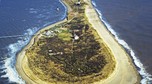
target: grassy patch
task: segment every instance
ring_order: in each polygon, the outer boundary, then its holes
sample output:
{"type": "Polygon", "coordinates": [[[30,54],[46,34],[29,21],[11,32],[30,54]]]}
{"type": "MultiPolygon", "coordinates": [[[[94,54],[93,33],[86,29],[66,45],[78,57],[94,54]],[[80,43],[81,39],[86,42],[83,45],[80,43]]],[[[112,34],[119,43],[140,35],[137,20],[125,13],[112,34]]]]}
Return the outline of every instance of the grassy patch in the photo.
{"type": "Polygon", "coordinates": [[[68,30],[62,30],[62,32],[60,33],[58,33],[58,38],[62,39],[64,41],[70,41],[71,39],[71,35],[72,37],[71,32],[70,34],[68,30]]]}
{"type": "MultiPolygon", "coordinates": [[[[85,3],[81,0],[82,1],[82,5],[80,5],[78,10],[75,8],[73,8],[74,12],[73,13],[79,12],[78,13],[73,19],[67,23],[64,23],[64,25],[62,25],[61,32],[57,33],[57,35],[53,37],[47,38],[40,38],[32,47],[27,50],[26,55],[27,55],[30,69],[41,79],[45,81],[59,83],[63,83],[71,84],[75,83],[79,84],[84,83],[92,83],[108,77],[110,73],[112,73],[113,70],[115,66],[115,62],[110,50],[102,40],[97,33],[91,26],[87,20],[84,14],[84,10],[83,10],[85,3]],[[73,35],[76,35],[80,38],[76,40],[74,38],[75,36],[73,35]]],[[[66,0],[69,5],[70,2],[70,6],[74,6],[75,2],[70,0],[66,0]]],[[[57,27],[52,28],[55,30],[56,28],[57,27]]]]}

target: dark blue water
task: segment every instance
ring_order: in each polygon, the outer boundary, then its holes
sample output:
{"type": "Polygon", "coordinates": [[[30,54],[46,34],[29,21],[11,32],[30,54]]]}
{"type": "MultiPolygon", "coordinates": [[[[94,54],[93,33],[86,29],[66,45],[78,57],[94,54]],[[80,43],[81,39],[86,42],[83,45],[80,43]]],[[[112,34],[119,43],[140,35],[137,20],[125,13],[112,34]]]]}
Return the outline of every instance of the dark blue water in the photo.
{"type": "Polygon", "coordinates": [[[19,77],[16,71],[15,66],[15,61],[17,52],[23,48],[29,41],[31,37],[35,32],[44,27],[53,23],[57,22],[61,20],[65,17],[66,11],[65,7],[61,4],[59,0],[0,0],[0,84],[5,84],[14,82],[19,83],[23,83],[22,79],[19,77]],[[8,36],[13,36],[15,35],[25,35],[22,37],[16,37],[4,38],[8,36]],[[60,11],[57,11],[56,8],[59,7],[60,11]]]}
{"type": "Polygon", "coordinates": [[[146,81],[152,83],[152,78],[150,74],[152,74],[152,32],[152,0],[93,0],[95,6],[98,10],[99,13],[102,14],[101,20],[102,18],[103,22],[107,25],[108,30],[110,30],[115,36],[118,42],[125,47],[128,51],[128,52],[133,59],[133,60],[137,67],[140,74],[144,80],[141,81],[145,83],[143,84],[146,84],[146,81]]]}
{"type": "MultiPolygon", "coordinates": [[[[0,78],[0,84],[5,84],[14,82],[19,83],[24,83],[24,82],[19,76],[16,71],[15,66],[16,53],[24,47],[29,41],[31,37],[30,35],[32,35],[37,31],[45,26],[56,22],[64,18],[66,10],[63,5],[58,1],[60,0],[0,0],[0,78]],[[17,37],[5,38],[2,36],[11,36],[14,35],[24,35],[24,37],[17,37]],[[60,10],[58,13],[56,10],[57,6],[58,8],[59,6],[60,10]]],[[[95,7],[97,8],[100,15],[101,20],[104,22],[108,29],[113,34],[114,34],[117,41],[126,48],[126,49],[132,58],[137,67],[138,70],[143,79],[142,82],[144,84],[151,81],[150,77],[152,77],[148,74],[152,74],[152,48],[151,50],[152,44],[152,33],[151,35],[152,29],[152,5],[152,1],[150,0],[97,0],[93,0],[93,1],[96,5],[95,7]]]]}

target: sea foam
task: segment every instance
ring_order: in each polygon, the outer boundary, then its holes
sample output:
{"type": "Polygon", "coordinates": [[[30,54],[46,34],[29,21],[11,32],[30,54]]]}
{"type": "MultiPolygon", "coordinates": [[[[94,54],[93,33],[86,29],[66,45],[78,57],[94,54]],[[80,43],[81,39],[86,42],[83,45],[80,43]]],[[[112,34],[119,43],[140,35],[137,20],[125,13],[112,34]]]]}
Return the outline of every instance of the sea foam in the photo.
{"type": "MultiPolygon", "coordinates": [[[[24,34],[25,37],[19,37],[17,38],[21,40],[19,40],[15,43],[11,44],[7,47],[8,51],[8,53],[6,57],[7,58],[3,58],[6,59],[2,61],[3,63],[3,64],[0,68],[1,69],[3,70],[0,72],[1,73],[7,73],[1,76],[3,78],[8,78],[8,79],[10,83],[15,83],[13,82],[21,84],[25,84],[25,82],[21,77],[16,70],[15,64],[16,62],[16,56],[17,52],[19,52],[23,47],[27,45],[30,40],[31,36],[35,34],[40,28],[35,27],[31,29],[27,29],[25,33],[24,34]]],[[[65,10],[65,12],[60,19],[61,20],[63,20],[66,16],[67,12],[67,8],[66,7],[62,2],[61,0],[58,1],[64,6],[65,10]]],[[[44,24],[42,28],[47,26],[48,25],[49,25],[53,23],[58,22],[56,21],[51,21],[53,22],[48,22],[44,24]]],[[[32,11],[35,9],[31,8],[30,11],[32,11]]]]}
{"type": "Polygon", "coordinates": [[[114,34],[114,36],[118,43],[124,47],[124,48],[128,50],[128,52],[132,58],[134,62],[134,63],[136,66],[137,67],[140,69],[138,71],[142,78],[141,82],[139,83],[144,84],[151,84],[152,82],[152,77],[145,69],[143,65],[140,61],[135,54],[133,50],[123,39],[119,38],[118,34],[115,32],[111,26],[106,20],[103,16],[101,11],[99,10],[98,9],[96,4],[93,0],[92,3],[94,7],[99,15],[101,21],[105,24],[106,28],[110,31],[113,36],[114,34]]]}
{"type": "Polygon", "coordinates": [[[18,38],[21,40],[19,40],[15,43],[11,44],[7,47],[8,51],[7,58],[5,58],[3,68],[2,67],[0,68],[4,70],[0,72],[3,73],[5,72],[7,74],[0,76],[3,78],[8,78],[10,83],[15,83],[13,82],[21,84],[25,84],[25,81],[19,76],[17,71],[16,70],[15,64],[16,62],[16,55],[18,51],[22,49],[26,44],[27,46],[27,44],[29,41],[31,37],[31,35],[32,35],[38,30],[35,28],[31,29],[27,29],[26,33],[24,33],[24,36],[26,37],[22,37],[18,38]]]}

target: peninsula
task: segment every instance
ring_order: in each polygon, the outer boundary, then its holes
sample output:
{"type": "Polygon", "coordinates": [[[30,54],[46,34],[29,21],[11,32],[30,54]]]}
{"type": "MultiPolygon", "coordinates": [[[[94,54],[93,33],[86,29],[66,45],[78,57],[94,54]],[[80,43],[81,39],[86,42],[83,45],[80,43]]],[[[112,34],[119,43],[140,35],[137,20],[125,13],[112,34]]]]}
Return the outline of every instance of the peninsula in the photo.
{"type": "Polygon", "coordinates": [[[89,83],[98,84],[139,84],[140,80],[139,74],[138,74],[136,69],[131,60],[131,59],[124,49],[120,46],[114,38],[109,32],[101,21],[90,0],[60,0],[68,7],[67,16],[65,19],[61,21],[46,27],[38,31],[35,36],[34,35],[28,45],[23,48],[21,52],[18,53],[17,58],[16,64],[16,68],[20,76],[24,79],[27,84],[91,84],[89,83]]]}

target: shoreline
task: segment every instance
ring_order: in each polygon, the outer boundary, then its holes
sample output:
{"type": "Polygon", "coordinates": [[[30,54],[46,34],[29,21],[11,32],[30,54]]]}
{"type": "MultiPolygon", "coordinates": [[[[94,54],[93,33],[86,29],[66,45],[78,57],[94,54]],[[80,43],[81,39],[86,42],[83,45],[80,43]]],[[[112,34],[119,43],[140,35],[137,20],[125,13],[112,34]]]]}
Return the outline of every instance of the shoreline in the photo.
{"type": "MultiPolygon", "coordinates": [[[[34,36],[33,34],[33,36],[27,45],[23,48],[22,49],[21,51],[17,53],[16,61],[16,65],[15,66],[17,71],[19,75],[25,82],[25,83],[29,84],[33,83],[31,84],[37,84],[37,82],[36,82],[29,77],[28,74],[27,75],[24,71],[25,67],[28,69],[31,70],[29,69],[28,64],[22,63],[23,60],[27,62],[25,63],[29,63],[27,61],[27,57],[25,55],[26,50],[31,46],[34,44],[36,38],[40,33],[53,27],[59,24],[61,24],[65,22],[67,22],[66,16],[64,19],[59,21],[55,23],[45,27],[36,32],[34,36]],[[22,67],[23,64],[24,67],[22,67]]],[[[71,10],[71,9],[64,0],[60,0],[62,4],[64,4],[65,5],[67,9],[66,8],[67,12],[66,10],[67,13],[73,10],[71,10]]],[[[38,79],[36,80],[41,80],[37,77],[36,76],[34,77],[38,79]]],[[[34,75],[33,72],[32,74],[34,75]]],[[[28,71],[30,72],[32,71],[28,71]]]]}
{"type": "MultiPolygon", "coordinates": [[[[126,60],[128,60],[128,63],[132,69],[133,73],[134,71],[135,76],[131,78],[133,78],[136,77],[137,79],[135,83],[136,84],[140,84],[141,77],[140,76],[131,58],[123,47],[123,45],[122,47],[110,32],[107,28],[104,22],[103,24],[103,21],[101,21],[98,13],[92,3],[91,0],[83,0],[85,1],[89,4],[90,8],[91,9],[87,11],[85,11],[90,13],[93,12],[95,13],[95,15],[89,16],[91,14],[86,13],[87,17],[91,17],[94,16],[96,17],[93,17],[97,19],[93,21],[93,19],[91,22],[91,18],[89,22],[92,24],[93,28],[95,28],[95,29],[98,33],[99,35],[107,45],[109,47],[113,54],[119,53],[113,49],[115,48],[110,47],[112,46],[115,44],[111,45],[112,43],[111,44],[112,39],[113,41],[120,49],[119,51],[121,50],[126,57],[125,61],[126,60]],[[110,35],[108,36],[112,38],[110,42],[109,38],[108,40],[105,35],[106,35],[110,35]],[[100,25],[100,27],[97,27],[97,23],[95,23],[95,21],[98,21],[98,25],[100,25]],[[94,22],[94,25],[93,23],[94,22]],[[106,34],[105,33],[106,31],[106,34]]],[[[131,84],[133,83],[128,82],[128,83],[123,81],[120,83],[120,81],[110,81],[114,78],[116,77],[113,75],[117,74],[119,68],[118,67],[120,63],[117,63],[118,61],[117,59],[116,63],[116,66],[114,71],[107,79],[103,80],[101,80],[101,81],[94,84],[98,84],[102,83],[106,84],[129,84],[127,83],[131,84]],[[111,80],[109,81],[107,83],[107,80],[111,80]]],[[[125,79],[120,77],[118,75],[117,78],[118,80],[118,76],[119,78],[120,79],[125,79]]],[[[115,54],[114,56],[115,60],[117,57],[115,54]]],[[[127,71],[130,72],[130,70],[127,71]]],[[[125,73],[123,74],[122,72],[123,76],[125,73]]],[[[119,59],[122,57],[118,58],[119,59]]],[[[88,7],[87,9],[89,9],[88,7]]],[[[119,71],[121,71],[120,69],[119,71]]],[[[126,80],[126,77],[125,78],[126,80]]]]}
{"type": "MultiPolygon", "coordinates": [[[[122,82],[121,83],[126,84],[128,83],[126,81],[125,83],[122,77],[121,77],[123,73],[119,74],[117,73],[122,70],[121,69],[119,65],[123,67],[127,66],[128,68],[128,72],[129,70],[130,75],[133,74],[135,75],[133,76],[131,76],[127,75],[129,80],[132,80],[132,84],[133,82],[139,84],[139,82],[140,78],[134,65],[133,64],[131,59],[122,47],[114,38],[112,35],[107,29],[103,23],[100,19],[98,13],[96,12],[94,7],[93,6],[91,1],[89,0],[83,0],[88,3],[89,3],[89,8],[90,6],[89,10],[88,8],[85,10],[87,13],[85,13],[87,17],[89,22],[90,22],[90,25],[91,23],[94,29],[95,27],[95,29],[99,35],[110,49],[111,50],[114,55],[115,60],[117,58],[116,62],[116,66],[114,71],[113,72],[107,79],[96,82],[94,84],[104,83],[105,84],[111,83],[114,84],[112,83],[121,84],[119,83],[121,82],[117,80],[120,79],[122,82]],[[120,62],[123,62],[119,60],[122,60],[121,59],[121,56],[120,59],[118,55],[118,58],[116,53],[115,55],[114,53],[118,51],[112,50],[114,49],[110,47],[112,46],[117,46],[120,50],[121,51],[123,52],[126,64],[127,65],[123,66],[121,64],[120,62]],[[115,44],[113,45],[109,45],[111,44],[106,41],[107,40],[113,40],[115,44]],[[89,17],[93,17],[90,15],[93,14],[96,19],[96,21],[92,20],[93,19],[89,17]],[[102,30],[104,30],[106,33],[106,35],[100,33],[104,31],[100,31],[102,30]],[[111,39],[107,38],[103,37],[108,35],[110,38],[111,39]],[[101,25],[100,26],[96,26],[97,22],[99,24],[97,25],[101,25]],[[91,12],[90,11],[90,9],[92,9],[91,12]],[[100,29],[102,26],[102,29],[100,30],[100,29]],[[119,64],[118,61],[120,61],[119,64]],[[89,11],[90,13],[88,14],[89,11]]],[[[17,58],[16,64],[16,68],[19,74],[26,82],[26,83],[31,84],[31,83],[34,84],[39,82],[43,83],[47,83],[43,81],[38,79],[38,78],[31,79],[33,76],[33,75],[27,75],[24,71],[25,68],[28,68],[27,64],[28,65],[25,61],[27,61],[27,57],[25,55],[24,57],[26,50],[27,49],[31,46],[32,46],[35,40],[35,39],[39,38],[37,36],[43,31],[49,29],[54,26],[65,22],[67,21],[66,18],[65,19],[53,24],[42,29],[38,31],[35,35],[36,36],[33,36],[28,44],[29,45],[27,45],[18,53],[17,58]],[[25,63],[22,63],[23,59],[25,63]],[[35,81],[36,79],[37,82],[35,82],[35,81]]],[[[64,3],[63,4],[67,7],[68,11],[66,12],[69,12],[70,11],[68,6],[64,1],[65,0],[62,0],[60,1],[64,3]]],[[[127,74],[127,72],[126,68],[123,68],[124,71],[126,71],[126,73],[123,74],[127,74]]],[[[127,79],[126,77],[125,75],[125,79],[127,79]]],[[[51,84],[53,83],[48,83],[51,84]]],[[[33,77],[37,77],[35,76],[33,77]]],[[[119,54],[120,56],[120,53],[119,54]]],[[[130,84],[130,81],[129,82],[130,84]]]]}
{"type": "Polygon", "coordinates": [[[122,48],[123,50],[124,48],[124,52],[125,50],[129,57],[128,59],[129,59],[131,64],[134,66],[135,70],[137,70],[137,74],[139,74],[139,77],[138,78],[140,79],[139,83],[143,84],[148,83],[149,84],[152,79],[151,77],[152,75],[148,73],[140,60],[136,55],[134,51],[128,44],[129,43],[125,43],[127,42],[122,39],[123,38],[118,38],[120,37],[116,34],[118,33],[114,31],[116,30],[113,30],[110,24],[106,21],[104,20],[106,19],[102,18],[102,12],[99,10],[98,9],[96,6],[96,2],[95,4],[93,0],[92,3],[92,4],[98,14],[100,19],[101,19],[101,22],[105,25],[107,29],[110,33],[110,35],[111,33],[113,37],[118,43],[122,48]]]}
{"type": "MultiPolygon", "coordinates": [[[[27,61],[27,57],[25,55],[26,50],[31,46],[33,45],[36,38],[41,32],[49,29],[59,24],[63,23],[67,21],[65,18],[64,20],[62,20],[58,22],[44,28],[40,30],[32,37],[30,41],[17,55],[16,64],[16,68],[19,74],[22,78],[22,79],[26,80],[26,83],[31,84],[31,83],[34,84],[36,83],[31,79],[30,78],[25,72],[24,74],[24,69],[25,67],[23,69],[22,64],[24,64],[26,63],[22,63],[23,59],[25,61],[27,61]]],[[[23,65],[25,66],[27,65],[23,65]]]]}

